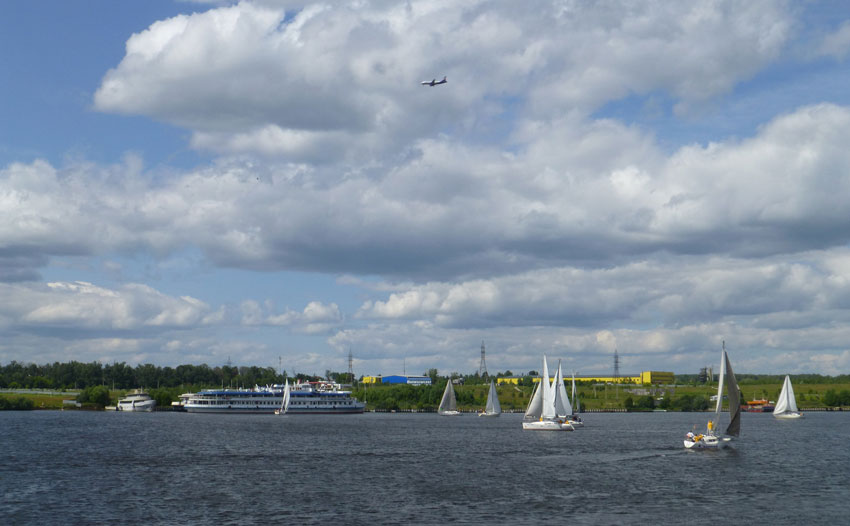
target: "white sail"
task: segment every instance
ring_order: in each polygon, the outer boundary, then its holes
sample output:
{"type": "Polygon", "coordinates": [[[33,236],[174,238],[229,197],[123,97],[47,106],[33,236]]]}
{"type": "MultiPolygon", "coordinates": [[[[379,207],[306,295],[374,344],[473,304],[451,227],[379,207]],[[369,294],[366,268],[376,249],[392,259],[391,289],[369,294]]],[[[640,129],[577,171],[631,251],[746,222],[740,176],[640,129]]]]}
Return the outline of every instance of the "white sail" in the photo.
{"type": "Polygon", "coordinates": [[[491,381],[488,396],[485,408],[485,414],[492,415],[497,415],[501,413],[501,409],[500,404],[493,379],[491,381]]]}
{"type": "Polygon", "coordinates": [[[696,434],[692,431],[687,434],[684,440],[684,446],[689,449],[717,449],[729,447],[729,443],[740,434],[741,414],[740,395],[737,383],[732,367],[725,349],[725,342],[724,340],[721,355],[720,372],[718,382],[717,400],[714,419],[709,421],[705,432],[696,434]],[[726,384],[727,395],[729,403],[729,424],[723,434],[718,433],[719,418],[722,407],[724,384],[726,384]]]}
{"type": "Polygon", "coordinates": [[[572,415],[573,411],[569,398],[568,398],[562,374],[561,362],[559,361],[557,372],[553,381],[554,403],[557,417],[566,417],[572,415]]]}
{"type": "Polygon", "coordinates": [[[571,393],[572,399],[573,413],[575,414],[580,412],[580,402],[578,401],[575,380],[575,372],[573,372],[572,377],[572,382],[571,393]]]}
{"type": "Polygon", "coordinates": [[[555,408],[554,391],[551,387],[549,381],[548,367],[546,357],[544,354],[543,365],[543,374],[541,379],[542,397],[542,403],[541,418],[544,420],[553,420],[557,415],[555,408]]]}
{"type": "Polygon", "coordinates": [[[438,410],[439,413],[450,412],[457,412],[457,404],[451,378],[449,378],[438,410]]]}
{"type": "Polygon", "coordinates": [[[798,412],[793,388],[790,381],[790,377],[786,375],[780,395],[775,406],[774,413],[776,416],[786,413],[794,413],[798,412]]]}
{"type": "Polygon", "coordinates": [[[719,415],[721,411],[722,407],[723,391],[724,385],[725,369],[725,341],[724,343],[721,358],[720,371],[718,381],[718,386],[716,406],[715,413],[719,415]]]}
{"type": "Polygon", "coordinates": [[[541,381],[533,390],[533,394],[530,400],[525,413],[524,418],[529,419],[539,419],[542,413],[542,392],[541,390],[543,382],[541,381]]]}
{"type": "Polygon", "coordinates": [[[290,402],[290,398],[291,388],[287,377],[285,384],[284,391],[280,408],[277,410],[275,410],[275,414],[281,415],[286,414],[289,408],[290,402]]]}

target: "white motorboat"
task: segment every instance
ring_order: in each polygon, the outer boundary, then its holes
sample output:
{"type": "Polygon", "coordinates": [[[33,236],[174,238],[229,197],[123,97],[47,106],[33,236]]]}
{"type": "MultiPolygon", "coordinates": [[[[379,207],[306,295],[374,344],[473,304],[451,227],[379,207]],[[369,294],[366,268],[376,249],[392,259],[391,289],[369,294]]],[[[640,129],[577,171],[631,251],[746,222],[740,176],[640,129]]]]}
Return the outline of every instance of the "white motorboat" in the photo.
{"type": "Polygon", "coordinates": [[[139,412],[149,412],[153,411],[156,405],[156,401],[149,396],[148,394],[140,390],[136,390],[131,394],[121,399],[120,399],[116,407],[116,411],[139,412]]]}

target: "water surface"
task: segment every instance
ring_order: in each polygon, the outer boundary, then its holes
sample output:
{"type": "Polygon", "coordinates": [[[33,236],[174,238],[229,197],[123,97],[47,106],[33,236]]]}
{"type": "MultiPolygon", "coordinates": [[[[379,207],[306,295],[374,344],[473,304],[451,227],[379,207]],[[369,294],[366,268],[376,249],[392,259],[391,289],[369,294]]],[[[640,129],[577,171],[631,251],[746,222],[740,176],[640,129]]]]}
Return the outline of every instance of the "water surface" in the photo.
{"type": "Polygon", "coordinates": [[[571,433],[522,431],[520,415],[504,414],[500,418],[444,417],[434,414],[387,414],[294,416],[56,411],[7,412],[0,413],[0,487],[2,524],[278,524],[294,521],[302,524],[459,523],[687,524],[705,521],[763,524],[844,524],[850,507],[847,490],[850,485],[850,413],[808,413],[801,421],[778,421],[768,414],[743,414],[742,438],[733,451],[685,451],[681,438],[694,425],[705,426],[706,413],[586,414],[586,427],[571,433]]]}

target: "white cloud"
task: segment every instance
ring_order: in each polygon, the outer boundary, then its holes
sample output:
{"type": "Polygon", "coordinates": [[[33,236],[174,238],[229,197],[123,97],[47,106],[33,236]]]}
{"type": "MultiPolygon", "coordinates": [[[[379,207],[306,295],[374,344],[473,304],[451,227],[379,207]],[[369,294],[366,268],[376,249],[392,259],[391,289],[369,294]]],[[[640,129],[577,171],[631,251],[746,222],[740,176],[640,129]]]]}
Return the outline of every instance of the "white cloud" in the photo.
{"type": "Polygon", "coordinates": [[[8,324],[22,328],[59,328],[71,330],[117,330],[122,331],[139,330],[147,327],[170,328],[193,327],[203,323],[213,313],[208,305],[198,299],[187,296],[174,297],[163,294],[145,285],[135,284],[124,285],[117,289],[109,289],[84,282],[52,282],[45,284],[0,284],[0,289],[5,300],[0,309],[0,313],[8,320],[8,324]]]}
{"type": "MultiPolygon", "coordinates": [[[[799,9],[787,2],[640,3],[550,3],[531,8],[507,3],[422,1],[319,4],[268,0],[235,4],[163,20],[128,38],[124,59],[105,75],[93,101],[99,111],[148,116],[190,130],[190,146],[228,156],[190,170],[148,169],[133,155],[112,166],[70,160],[62,165],[39,160],[0,167],[0,288],[0,325],[24,351],[40,347],[28,337],[37,333],[71,352],[101,358],[224,360],[231,355],[260,362],[276,351],[258,335],[286,328],[292,338],[326,337],[337,355],[351,347],[383,372],[432,367],[475,370],[480,340],[494,341],[491,356],[507,368],[537,368],[540,351],[575,352],[571,366],[593,373],[609,369],[612,349],[619,348],[630,370],[711,362],[724,335],[738,353],[735,363],[762,373],[766,359],[789,371],[795,354],[803,370],[832,371],[846,363],[850,220],[844,211],[850,173],[846,144],[850,115],[847,106],[816,104],[793,108],[741,136],[681,146],[660,131],[616,120],[616,102],[634,95],[675,105],[677,125],[689,126],[686,118],[772,65],[786,50],[799,9]],[[185,251],[197,254],[189,267],[336,273],[363,306],[351,315],[333,298],[294,309],[237,297],[228,307],[132,284],[114,288],[64,280],[38,286],[39,271],[59,257],[99,256],[116,279],[133,272],[114,262],[139,253],[161,260],[185,251]],[[447,86],[420,87],[419,80],[446,75],[447,86]],[[74,332],[72,345],[50,335],[74,332]]],[[[846,55],[846,24],[825,39],[821,52],[841,60],[846,55]]],[[[327,356],[303,353],[287,357],[295,366],[325,370],[327,356]]],[[[747,86],[751,103],[761,92],[758,78],[747,86]]]]}
{"type": "Polygon", "coordinates": [[[362,162],[397,151],[417,140],[448,128],[477,134],[497,122],[508,110],[538,121],[576,111],[586,115],[609,101],[633,94],[667,91],[685,106],[725,93],[777,58],[790,33],[791,20],[785,3],[767,2],[692,4],[542,4],[530,9],[508,3],[415,1],[404,4],[390,2],[311,4],[286,12],[283,4],[247,2],[156,22],[127,41],[125,58],[105,76],[94,98],[95,107],[103,111],[145,115],[193,130],[192,145],[221,152],[249,152],[313,162],[355,158],[362,162]],[[419,80],[447,74],[450,84],[437,88],[421,88],[419,80]]]}
{"type": "Polygon", "coordinates": [[[415,153],[392,164],[353,169],[343,174],[303,164],[259,164],[248,161],[223,161],[163,180],[127,164],[103,167],[87,164],[56,168],[43,161],[10,165],[0,171],[0,244],[9,248],[1,262],[10,281],[58,255],[148,251],[161,256],[186,247],[198,247],[207,259],[220,266],[268,270],[303,270],[446,281],[560,267],[607,267],[656,253],[764,257],[844,246],[850,237],[850,220],[844,212],[844,196],[850,194],[850,156],[843,144],[850,129],[850,109],[822,103],[775,118],[751,138],[683,147],[666,158],[644,134],[610,121],[589,122],[567,119],[539,125],[533,134],[529,122],[520,136],[527,144],[517,152],[459,144],[446,138],[418,142],[415,153]]]}
{"type": "Polygon", "coordinates": [[[383,300],[365,302],[357,314],[358,318],[380,320],[424,320],[437,326],[477,328],[515,326],[601,327],[619,326],[632,327],[675,326],[683,324],[732,322],[742,326],[756,325],[765,328],[813,324],[812,313],[835,324],[850,322],[850,313],[843,312],[850,298],[850,289],[842,273],[821,262],[825,259],[842,262],[848,258],[847,249],[835,249],[826,253],[810,253],[769,262],[721,258],[657,257],[610,268],[590,269],[563,267],[450,284],[438,282],[401,287],[383,300]]]}
{"type": "Polygon", "coordinates": [[[242,323],[249,326],[263,325],[272,326],[286,326],[297,332],[309,334],[317,334],[328,333],[342,325],[343,318],[338,305],[334,303],[326,304],[316,301],[310,301],[301,313],[287,308],[282,314],[274,314],[274,304],[268,300],[264,305],[252,300],[248,300],[241,303],[242,323]]]}
{"type": "Polygon", "coordinates": [[[835,31],[825,36],[817,52],[818,55],[829,56],[842,61],[850,50],[850,21],[846,21],[835,31]]]}

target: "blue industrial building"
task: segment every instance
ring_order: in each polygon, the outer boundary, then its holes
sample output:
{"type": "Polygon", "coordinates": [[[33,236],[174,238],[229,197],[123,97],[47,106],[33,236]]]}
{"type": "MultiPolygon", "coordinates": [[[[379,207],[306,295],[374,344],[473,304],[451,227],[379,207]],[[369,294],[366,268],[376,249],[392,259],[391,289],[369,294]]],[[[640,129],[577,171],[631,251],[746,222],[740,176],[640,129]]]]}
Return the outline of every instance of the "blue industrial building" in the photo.
{"type": "Polygon", "coordinates": [[[392,375],[388,376],[383,376],[380,383],[391,384],[398,384],[421,385],[431,385],[431,378],[427,376],[418,376],[396,375],[392,375]]]}

